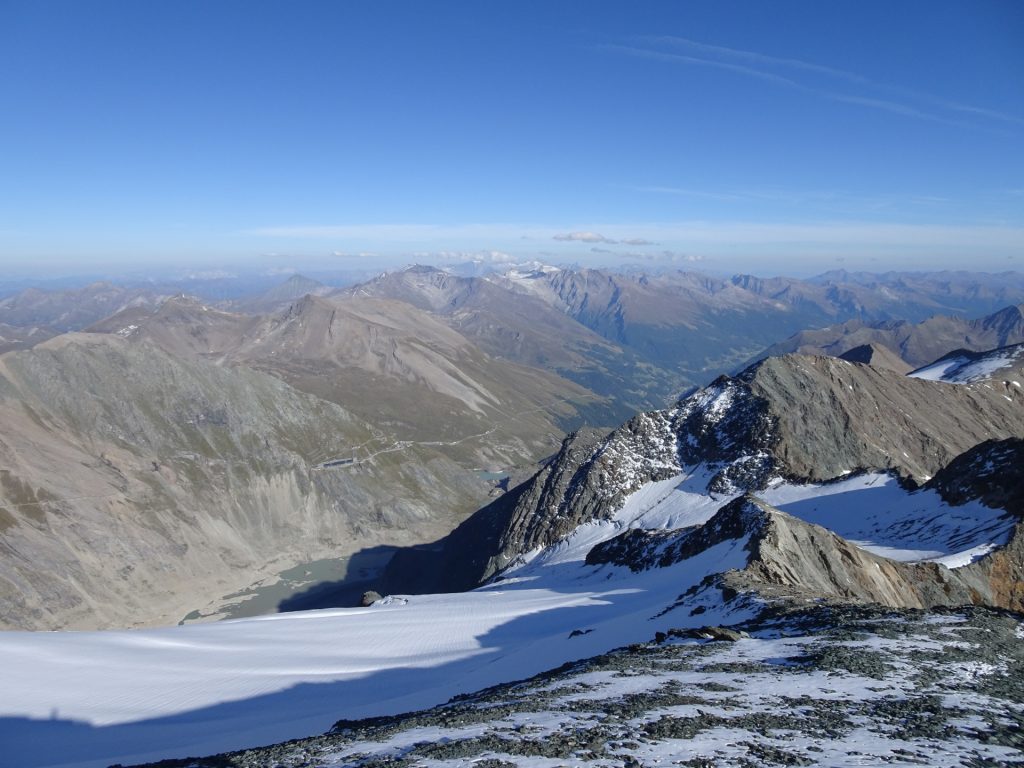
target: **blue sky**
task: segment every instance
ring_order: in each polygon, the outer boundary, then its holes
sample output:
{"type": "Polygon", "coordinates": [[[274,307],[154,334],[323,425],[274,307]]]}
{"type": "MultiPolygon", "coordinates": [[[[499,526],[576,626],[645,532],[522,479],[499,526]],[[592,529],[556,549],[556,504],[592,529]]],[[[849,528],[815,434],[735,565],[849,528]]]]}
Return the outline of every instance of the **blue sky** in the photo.
{"type": "Polygon", "coordinates": [[[807,274],[831,268],[1017,268],[1024,257],[1024,4],[1016,2],[364,2],[61,2],[0,0],[0,261],[7,273],[188,266],[247,266],[275,269],[455,261],[475,253],[498,261],[536,257],[557,263],[651,262],[709,271],[807,274]]]}

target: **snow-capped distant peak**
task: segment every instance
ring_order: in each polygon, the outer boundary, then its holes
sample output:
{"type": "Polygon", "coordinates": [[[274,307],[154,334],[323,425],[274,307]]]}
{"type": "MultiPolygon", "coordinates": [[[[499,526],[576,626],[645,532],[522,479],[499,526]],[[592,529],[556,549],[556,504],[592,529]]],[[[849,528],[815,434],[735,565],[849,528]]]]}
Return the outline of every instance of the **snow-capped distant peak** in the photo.
{"type": "Polygon", "coordinates": [[[532,261],[521,264],[513,265],[503,273],[503,277],[514,280],[523,280],[536,279],[548,274],[560,272],[560,268],[537,261],[532,261]]]}

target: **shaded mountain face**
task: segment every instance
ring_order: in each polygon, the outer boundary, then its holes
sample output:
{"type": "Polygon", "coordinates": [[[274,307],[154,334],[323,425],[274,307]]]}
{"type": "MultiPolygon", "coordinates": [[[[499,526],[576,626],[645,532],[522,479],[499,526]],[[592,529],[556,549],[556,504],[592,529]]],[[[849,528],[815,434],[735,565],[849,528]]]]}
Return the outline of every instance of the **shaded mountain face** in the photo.
{"type": "Polygon", "coordinates": [[[844,357],[853,350],[865,345],[887,350],[912,368],[923,366],[954,350],[982,351],[1024,342],[1024,312],[1021,306],[1007,306],[980,319],[968,320],[954,316],[934,316],[917,323],[906,321],[888,321],[870,324],[858,319],[816,330],[804,330],[781,342],[771,345],[756,355],[754,360],[790,353],[831,355],[844,357]]]}
{"type": "Polygon", "coordinates": [[[1020,518],[1024,518],[1024,438],[1011,438],[1004,440],[987,440],[961,455],[941,470],[928,482],[928,487],[936,489],[951,504],[962,504],[971,499],[979,499],[989,506],[1003,509],[1020,518]]]}
{"type": "Polygon", "coordinates": [[[31,349],[0,357],[0,556],[0,620],[5,628],[32,629],[87,628],[176,622],[193,610],[210,611],[220,598],[297,563],[344,555],[376,544],[430,540],[450,529],[480,497],[480,489],[451,459],[427,446],[411,445],[336,469],[319,469],[331,457],[348,457],[375,439],[371,426],[339,406],[298,391],[280,379],[242,367],[216,365],[193,357],[174,357],[153,346],[106,334],[65,335],[31,349]]]}
{"type": "Polygon", "coordinates": [[[402,583],[409,573],[444,574],[451,584],[434,581],[434,587],[465,588],[489,577],[527,553],[550,546],[588,521],[612,519],[630,496],[648,483],[664,481],[699,467],[706,476],[704,491],[713,499],[766,489],[772,482],[821,483],[865,471],[890,471],[911,487],[926,482],[959,455],[988,439],[1024,435],[1024,395],[1018,387],[958,386],[904,377],[894,372],[825,357],[788,356],[766,360],[734,378],[723,377],[668,410],[640,414],[610,434],[582,433],[568,437],[558,455],[537,476],[471,517],[446,539],[439,561],[431,567],[423,554],[397,557],[392,570],[393,582],[402,583]]]}
{"type": "Polygon", "coordinates": [[[912,367],[885,346],[875,343],[871,343],[855,347],[845,352],[837,357],[848,362],[858,363],[887,369],[898,373],[905,374],[910,372],[912,367]]]}

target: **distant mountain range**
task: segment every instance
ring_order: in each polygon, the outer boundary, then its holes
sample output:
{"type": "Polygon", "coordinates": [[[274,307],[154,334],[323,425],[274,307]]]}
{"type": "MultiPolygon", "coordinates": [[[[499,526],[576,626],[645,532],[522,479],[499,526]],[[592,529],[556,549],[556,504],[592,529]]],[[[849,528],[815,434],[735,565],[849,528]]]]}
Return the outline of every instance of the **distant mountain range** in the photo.
{"type": "Polygon", "coordinates": [[[155,306],[168,297],[148,289],[128,288],[105,282],[96,282],[80,288],[57,291],[45,291],[34,288],[28,288],[14,295],[0,300],[0,323],[19,328],[36,328],[50,336],[65,332],[79,330],[112,314],[131,306],[155,306]]]}
{"type": "Polygon", "coordinates": [[[969,320],[956,316],[937,315],[917,323],[901,319],[867,324],[862,320],[853,320],[819,329],[802,331],[781,342],[771,345],[754,356],[755,360],[787,353],[844,355],[854,348],[866,345],[884,348],[911,368],[922,366],[953,350],[962,349],[978,351],[1024,342],[1024,305],[1006,307],[979,319],[969,320]]]}
{"type": "MultiPolygon", "coordinates": [[[[554,372],[610,400],[611,414],[620,419],[633,410],[665,405],[686,389],[748,362],[763,350],[798,332],[846,323],[846,336],[863,327],[889,323],[919,323],[935,315],[982,316],[1024,302],[1024,276],[1017,273],[990,274],[959,272],[865,274],[835,271],[807,280],[739,275],[725,279],[687,271],[653,275],[582,269],[562,269],[536,264],[478,277],[460,277],[432,267],[414,267],[384,275],[354,287],[333,291],[336,297],[368,296],[398,300],[436,315],[490,355],[554,372]]],[[[170,295],[159,288],[120,287],[109,283],[95,283],[84,288],[61,291],[26,290],[0,301],[0,323],[19,328],[35,327],[34,339],[84,328],[128,307],[155,307],[170,295]]],[[[325,296],[332,292],[325,284],[295,274],[281,284],[250,297],[202,301],[213,308],[251,314],[274,314],[306,295],[325,296]]],[[[910,349],[915,367],[950,349],[910,349]]],[[[872,341],[893,346],[884,339],[857,338],[847,348],[872,341]]],[[[980,348],[1011,342],[1000,338],[994,345],[979,337],[980,348]]],[[[957,336],[955,332],[936,327],[934,333],[957,336]]],[[[7,345],[24,346],[24,338],[7,345]]],[[[815,338],[796,345],[815,345],[815,338]]],[[[823,337],[818,346],[834,343],[823,337]]],[[[777,348],[772,353],[796,350],[777,348]]]]}
{"type": "MultiPolygon", "coordinates": [[[[469,556],[454,557],[447,572],[452,584],[469,585],[505,558],[521,554],[493,523],[503,515],[534,515],[520,500],[537,498],[563,509],[562,527],[606,504],[601,498],[555,502],[566,489],[597,482],[586,468],[607,430],[581,430],[558,451],[566,430],[619,422],[639,410],[655,409],[792,330],[854,311],[863,323],[898,312],[906,317],[1003,301],[1015,290],[1012,276],[995,285],[987,278],[882,276],[869,286],[861,275],[806,281],[741,277],[724,280],[688,273],[651,276],[534,266],[484,278],[456,276],[419,266],[335,291],[297,276],[251,300],[214,303],[98,284],[62,294],[27,291],[0,302],[0,334],[14,350],[0,357],[0,480],[0,540],[10,555],[0,559],[0,615],[15,627],[93,627],[177,620],[192,612],[218,614],[230,594],[300,563],[388,544],[414,545],[440,539],[489,497],[499,496],[482,524],[490,531],[469,556]],[[500,495],[554,454],[542,471],[550,479],[500,495]],[[122,533],[116,546],[103,538],[113,519],[122,533]],[[39,342],[58,328],[86,327],[39,342]]],[[[833,413],[815,392],[847,399],[833,384],[858,366],[768,362],[722,388],[757,417],[792,428],[792,437],[736,464],[721,484],[762,476],[770,467],[808,480],[865,467],[903,468],[917,481],[984,437],[1012,434],[1014,392],[999,392],[976,406],[996,421],[976,424],[967,400],[946,397],[945,413],[960,414],[957,428],[920,409],[937,385],[896,377],[880,395],[877,376],[849,381],[883,411],[903,402],[884,430],[868,405],[833,413]],[[786,419],[813,407],[817,433],[786,419]]],[[[972,340],[1012,338],[1016,306],[981,321],[929,320],[923,325],[975,329],[972,340]]],[[[959,333],[935,336],[935,345],[956,340],[925,362],[965,346],[959,333]]],[[[626,422],[638,440],[658,441],[643,419],[626,422]]],[[[680,416],[654,411],[670,433],[680,416]]],[[[875,364],[887,354],[879,345],[863,358],[875,364]]],[[[526,539],[542,545],[549,535],[533,532],[526,539]]]]}

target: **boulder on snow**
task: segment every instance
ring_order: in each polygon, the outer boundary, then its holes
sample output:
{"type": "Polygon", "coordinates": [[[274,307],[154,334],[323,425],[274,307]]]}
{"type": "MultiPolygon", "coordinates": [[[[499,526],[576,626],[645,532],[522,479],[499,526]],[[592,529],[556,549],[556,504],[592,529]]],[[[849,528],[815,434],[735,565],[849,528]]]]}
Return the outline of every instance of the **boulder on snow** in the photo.
{"type": "Polygon", "coordinates": [[[377,601],[382,599],[382,595],[374,590],[369,590],[364,592],[361,599],[361,606],[366,607],[370,606],[377,601]]]}

